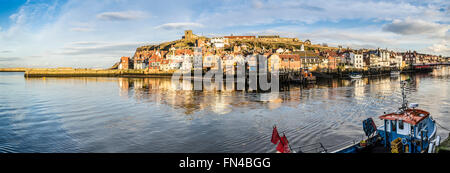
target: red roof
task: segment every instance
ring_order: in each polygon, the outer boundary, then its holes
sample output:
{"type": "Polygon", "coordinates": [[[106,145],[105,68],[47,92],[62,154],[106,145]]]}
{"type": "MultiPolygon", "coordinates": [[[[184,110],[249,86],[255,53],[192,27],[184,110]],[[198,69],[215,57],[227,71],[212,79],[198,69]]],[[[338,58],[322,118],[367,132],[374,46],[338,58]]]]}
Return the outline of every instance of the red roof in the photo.
{"type": "Polygon", "coordinates": [[[129,61],[129,57],[121,57],[121,61],[129,61]]]}
{"type": "Polygon", "coordinates": [[[177,49],[175,53],[176,53],[176,55],[184,54],[188,54],[189,55],[193,54],[192,50],[188,49],[177,49]]]}
{"type": "Polygon", "coordinates": [[[407,123],[414,125],[415,125],[420,122],[426,118],[430,115],[430,113],[423,110],[417,109],[408,109],[403,113],[399,114],[395,113],[392,113],[380,116],[379,118],[381,119],[392,120],[402,120],[407,123]]]}
{"type": "Polygon", "coordinates": [[[162,59],[161,64],[169,64],[169,60],[163,60],[162,59]]]}

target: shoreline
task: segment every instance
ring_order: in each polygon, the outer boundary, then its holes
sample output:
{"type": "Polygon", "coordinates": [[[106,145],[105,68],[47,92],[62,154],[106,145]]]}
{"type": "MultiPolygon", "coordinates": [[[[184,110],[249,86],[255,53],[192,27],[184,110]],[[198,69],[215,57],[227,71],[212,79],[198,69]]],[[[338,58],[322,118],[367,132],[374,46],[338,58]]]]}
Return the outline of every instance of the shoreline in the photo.
{"type": "MultiPolygon", "coordinates": [[[[164,72],[153,70],[136,70],[132,69],[128,70],[108,69],[86,69],[64,68],[0,68],[0,72],[24,72],[24,77],[113,77],[136,78],[170,78],[175,72],[164,72]]],[[[318,78],[346,78],[346,74],[352,71],[343,71],[341,72],[334,72],[330,73],[312,72],[318,78]]],[[[371,73],[367,71],[359,71],[365,76],[378,76],[385,75],[389,74],[391,70],[387,70],[385,71],[379,71],[375,73],[371,73]]],[[[407,70],[403,70],[402,73],[410,73],[421,72],[424,70],[417,70],[409,69],[407,70]]]]}

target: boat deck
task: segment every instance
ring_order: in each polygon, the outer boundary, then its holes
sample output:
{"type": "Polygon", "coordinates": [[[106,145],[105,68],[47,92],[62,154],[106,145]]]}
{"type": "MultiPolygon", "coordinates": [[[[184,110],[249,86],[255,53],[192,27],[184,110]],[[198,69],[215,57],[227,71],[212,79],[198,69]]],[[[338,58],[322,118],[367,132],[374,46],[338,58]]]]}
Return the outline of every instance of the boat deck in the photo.
{"type": "Polygon", "coordinates": [[[367,148],[366,150],[362,150],[361,153],[392,153],[382,145],[380,144],[381,145],[377,145],[373,147],[367,148]]]}

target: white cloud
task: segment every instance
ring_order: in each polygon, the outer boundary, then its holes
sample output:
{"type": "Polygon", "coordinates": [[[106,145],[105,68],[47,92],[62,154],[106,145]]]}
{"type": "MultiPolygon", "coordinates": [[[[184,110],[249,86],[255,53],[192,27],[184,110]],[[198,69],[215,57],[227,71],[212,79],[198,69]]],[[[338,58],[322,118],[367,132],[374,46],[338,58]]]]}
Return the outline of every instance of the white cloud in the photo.
{"type": "Polygon", "coordinates": [[[448,40],[442,40],[441,42],[434,44],[431,46],[426,48],[425,51],[429,52],[430,53],[437,53],[437,54],[449,56],[450,54],[450,45],[448,40]]]}
{"type": "Polygon", "coordinates": [[[74,27],[76,28],[72,28],[69,30],[76,32],[90,32],[95,30],[91,28],[90,28],[74,27]]]}
{"type": "Polygon", "coordinates": [[[429,9],[427,7],[415,6],[406,2],[363,1],[343,0],[322,0],[310,1],[288,0],[282,1],[269,0],[265,1],[251,1],[248,3],[232,1],[229,5],[213,12],[207,11],[201,15],[199,21],[202,23],[214,26],[224,26],[226,27],[233,26],[269,24],[280,22],[303,23],[310,24],[321,21],[331,22],[337,22],[341,20],[371,20],[375,19],[382,20],[389,20],[413,16],[416,18],[424,18],[423,13],[429,9]]]}
{"type": "MultiPolygon", "coordinates": [[[[449,40],[448,27],[445,34],[444,29],[450,22],[447,1],[441,1],[421,3],[411,3],[404,1],[373,1],[365,2],[350,0],[322,0],[314,1],[292,0],[279,1],[273,0],[259,0],[241,1],[237,0],[215,1],[188,1],[178,0],[173,1],[121,0],[92,0],[88,1],[70,0],[63,3],[56,1],[35,1],[25,4],[17,10],[15,14],[9,16],[9,25],[2,26],[0,33],[0,49],[5,50],[15,50],[4,55],[11,57],[23,57],[22,61],[1,62],[1,65],[30,66],[46,62],[50,65],[59,66],[89,67],[102,65],[107,67],[121,56],[131,56],[140,43],[168,41],[179,39],[183,34],[183,29],[193,29],[194,33],[253,34],[277,34],[290,37],[298,37],[302,40],[309,39],[314,43],[327,43],[331,45],[346,45],[368,47],[396,48],[428,51],[450,55],[447,50],[448,43],[442,45],[442,40],[449,40]],[[398,29],[399,24],[408,23],[408,18],[420,21],[425,21],[432,29],[424,29],[420,27],[416,30],[422,34],[413,34],[407,29],[398,29]],[[396,33],[387,30],[388,26],[396,33]],[[448,10],[439,10],[444,7],[448,10]],[[391,28],[397,25],[396,29],[391,28]]],[[[422,26],[420,22],[411,24],[422,26]]]]}
{"type": "Polygon", "coordinates": [[[203,25],[199,23],[191,23],[187,22],[185,23],[182,22],[178,23],[168,23],[155,27],[155,29],[160,29],[171,30],[188,29],[194,28],[203,27],[203,25]]]}
{"type": "Polygon", "coordinates": [[[99,54],[97,55],[112,54],[120,53],[127,54],[132,54],[132,50],[133,52],[138,46],[145,45],[145,43],[139,42],[124,42],[120,43],[112,42],[91,42],[85,41],[87,42],[76,42],[70,43],[63,47],[61,52],[57,52],[57,54],[66,55],[86,55],[99,54]]]}
{"type": "Polygon", "coordinates": [[[261,8],[265,5],[259,0],[254,0],[253,3],[253,7],[256,8],[261,8]]]}
{"type": "Polygon", "coordinates": [[[421,20],[408,18],[404,20],[395,20],[391,23],[383,26],[383,30],[386,31],[395,33],[403,35],[418,35],[425,34],[433,36],[444,37],[449,29],[450,25],[440,24],[432,22],[421,20]]]}
{"type": "Polygon", "coordinates": [[[142,18],[147,17],[147,14],[145,12],[139,11],[124,11],[122,12],[104,12],[97,15],[96,17],[101,20],[110,21],[122,21],[133,20],[142,18]]]}
{"type": "Polygon", "coordinates": [[[0,50],[0,53],[6,53],[4,54],[8,53],[12,53],[14,51],[8,50],[0,50]]]}

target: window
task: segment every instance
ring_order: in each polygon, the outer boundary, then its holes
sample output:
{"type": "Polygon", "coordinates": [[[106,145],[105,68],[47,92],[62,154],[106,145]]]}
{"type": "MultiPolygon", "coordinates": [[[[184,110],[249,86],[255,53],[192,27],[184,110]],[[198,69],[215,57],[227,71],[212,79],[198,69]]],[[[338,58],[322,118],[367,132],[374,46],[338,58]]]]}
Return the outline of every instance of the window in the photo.
{"type": "Polygon", "coordinates": [[[404,123],[401,119],[401,121],[399,121],[399,125],[398,129],[401,130],[405,129],[404,128],[404,123]]]}
{"type": "Polygon", "coordinates": [[[395,132],[396,130],[396,121],[395,120],[390,122],[392,122],[392,131],[395,132]]]}

